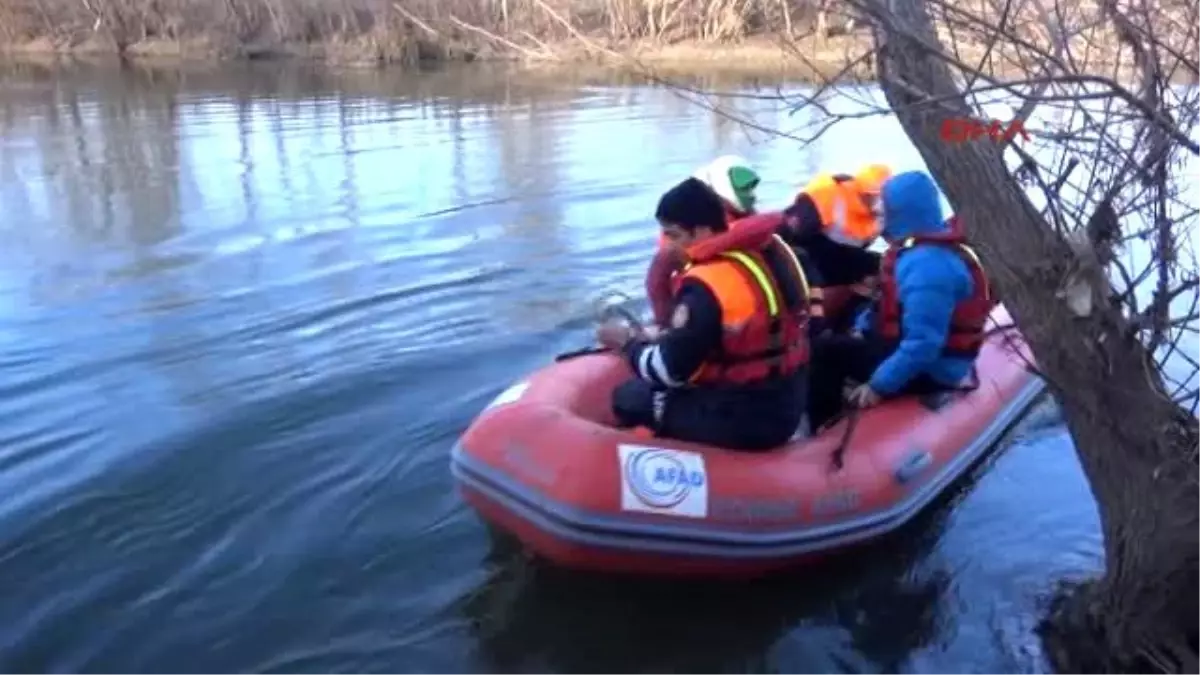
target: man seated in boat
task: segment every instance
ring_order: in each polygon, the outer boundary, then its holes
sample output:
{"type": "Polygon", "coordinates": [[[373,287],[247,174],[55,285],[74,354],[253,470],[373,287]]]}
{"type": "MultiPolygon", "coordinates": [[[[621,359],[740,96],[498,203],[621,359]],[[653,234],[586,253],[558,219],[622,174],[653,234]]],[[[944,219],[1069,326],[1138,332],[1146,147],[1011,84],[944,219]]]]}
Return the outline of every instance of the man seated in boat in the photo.
{"type": "MultiPolygon", "coordinates": [[[[807,330],[809,288],[802,267],[790,248],[768,227],[757,230],[757,239],[722,249],[703,246],[726,233],[728,226],[720,200],[700,181],[691,177],[663,194],[655,213],[670,247],[685,255],[691,263],[676,277],[669,328],[655,342],[634,334],[629,327],[609,322],[596,330],[599,343],[623,354],[636,376],[613,391],[612,409],[621,427],[646,426],[660,436],[734,449],[763,450],[783,445],[799,426],[805,403],[809,349],[807,330]]],[[[741,229],[727,234],[742,240],[754,230],[741,229]]]]}
{"type": "Polygon", "coordinates": [[[840,413],[846,379],[860,383],[849,395],[851,405],[866,407],[877,404],[882,398],[956,388],[970,372],[984,338],[984,327],[993,304],[987,279],[981,264],[961,233],[944,220],[937,186],[927,172],[913,171],[896,175],[884,184],[881,194],[882,237],[890,244],[881,261],[878,300],[856,317],[856,336],[835,336],[815,342],[810,384],[809,418],[812,429],[817,429],[840,413]]]}
{"type": "MultiPolygon", "coordinates": [[[[783,228],[783,214],[756,214],[757,188],[760,182],[759,174],[743,158],[733,155],[724,155],[697,170],[693,175],[713,192],[722,205],[726,222],[732,228],[751,221],[756,226],[764,225],[761,219],[770,220],[776,230],[783,228]]],[[[669,326],[673,297],[673,279],[687,263],[681,248],[670,246],[666,235],[660,235],[659,247],[647,271],[645,286],[657,327],[669,326]]],[[[796,254],[807,272],[815,318],[823,319],[823,297],[821,276],[803,249],[795,249],[796,254]]],[[[823,320],[810,323],[810,333],[817,334],[824,328],[823,320]]]]}
{"type": "Polygon", "coordinates": [[[869,301],[873,292],[880,262],[880,254],[866,249],[879,237],[880,226],[874,212],[881,186],[892,175],[890,168],[882,164],[869,164],[852,176],[843,174],[821,174],[808,183],[784,212],[784,224],[779,233],[792,246],[806,251],[823,280],[831,329],[837,332],[847,332],[855,312],[869,301]]]}

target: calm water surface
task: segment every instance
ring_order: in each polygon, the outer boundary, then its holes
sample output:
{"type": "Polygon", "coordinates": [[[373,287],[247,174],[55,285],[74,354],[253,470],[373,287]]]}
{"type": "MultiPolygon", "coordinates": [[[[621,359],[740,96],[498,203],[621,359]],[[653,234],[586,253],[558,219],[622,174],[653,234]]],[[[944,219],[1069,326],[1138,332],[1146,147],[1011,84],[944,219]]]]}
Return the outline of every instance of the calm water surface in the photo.
{"type": "MultiPolygon", "coordinates": [[[[981,477],[898,537],[855,558],[762,583],[733,585],[632,581],[551,571],[495,541],[455,494],[447,466],[448,448],[482,406],[509,382],[589,337],[591,300],[606,289],[637,290],[655,235],[650,214],[660,191],[715,154],[738,151],[765,166],[764,203],[779,203],[817,166],[854,166],[867,152],[906,168],[920,161],[894,124],[872,119],[839,126],[810,149],[756,135],[662,89],[627,84],[533,80],[482,70],[430,74],[320,73],[292,67],[214,71],[4,68],[0,106],[0,496],[0,668],[6,671],[255,671],[1012,672],[1044,668],[1032,628],[1054,581],[1095,571],[1102,563],[1095,505],[1053,407],[1035,412],[981,477]]],[[[769,99],[741,99],[740,112],[770,126],[798,123],[769,99]]]]}

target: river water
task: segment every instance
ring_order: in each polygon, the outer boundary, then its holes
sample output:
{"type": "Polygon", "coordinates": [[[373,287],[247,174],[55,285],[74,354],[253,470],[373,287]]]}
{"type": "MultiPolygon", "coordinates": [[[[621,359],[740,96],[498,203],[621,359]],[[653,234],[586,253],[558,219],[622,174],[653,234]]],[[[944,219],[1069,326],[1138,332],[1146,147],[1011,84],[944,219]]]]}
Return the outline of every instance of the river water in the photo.
{"type": "MultiPolygon", "coordinates": [[[[637,290],[656,233],[650,216],[658,193],[715,154],[738,151],[765,167],[764,204],[780,203],[818,166],[853,166],[868,154],[903,168],[920,161],[894,123],[871,118],[840,125],[808,149],[753,133],[665,89],[593,78],[525,77],[483,68],[418,75],[385,72],[328,74],[298,66],[189,70],[4,66],[0,104],[0,569],[0,668],[8,672],[61,671],[586,672],[1015,672],[1046,668],[1032,629],[1055,582],[1094,572],[1104,564],[1095,505],[1053,405],[1042,406],[1014,433],[994,463],[894,540],[856,558],[767,581],[734,585],[624,580],[552,570],[494,540],[454,493],[447,451],[475,414],[509,382],[588,338],[592,298],[607,289],[637,290]]],[[[729,105],[766,126],[795,124],[765,84],[729,105]]]]}

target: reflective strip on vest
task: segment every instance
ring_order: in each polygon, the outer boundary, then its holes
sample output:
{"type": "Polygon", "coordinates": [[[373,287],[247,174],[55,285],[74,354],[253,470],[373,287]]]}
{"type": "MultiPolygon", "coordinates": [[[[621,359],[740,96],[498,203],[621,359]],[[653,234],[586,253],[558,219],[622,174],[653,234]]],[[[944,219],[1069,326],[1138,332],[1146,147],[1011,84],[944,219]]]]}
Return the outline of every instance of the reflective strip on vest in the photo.
{"type": "MultiPolygon", "coordinates": [[[[970,257],[972,261],[978,268],[983,269],[983,265],[976,252],[967,244],[959,242],[952,244],[970,257]]],[[[912,247],[918,242],[915,237],[909,236],[902,243],[902,248],[907,249],[912,247]]]]}
{"type": "MultiPolygon", "coordinates": [[[[769,310],[771,318],[779,315],[778,300],[766,271],[752,258],[741,252],[732,251],[718,254],[727,259],[737,261],[753,275],[762,290],[770,305],[769,310]]],[[[791,247],[781,238],[777,235],[771,236],[786,253],[801,284],[804,301],[811,307],[814,299],[820,289],[814,289],[808,280],[802,264],[791,247]]],[[[686,273],[694,264],[688,261],[683,267],[679,273],[686,273]]]]}
{"type": "Polygon", "coordinates": [[[810,356],[802,315],[812,290],[797,256],[779,237],[772,237],[771,245],[779,244],[786,250],[800,281],[785,280],[786,271],[775,268],[789,265],[781,258],[776,262],[769,246],[760,252],[767,258],[761,261],[754,250],[727,250],[716,255],[714,267],[707,269],[689,267],[688,274],[696,274],[712,291],[722,309],[722,345],[719,352],[709,357],[701,367],[687,379],[689,383],[711,380],[719,381],[750,382],[777,377],[787,368],[804,366],[810,356]],[[742,330],[752,326],[753,335],[738,335],[742,330]],[[797,295],[794,307],[787,302],[793,291],[797,295]]]}
{"type": "MultiPolygon", "coordinates": [[[[728,261],[741,265],[753,278],[763,292],[768,304],[768,311],[770,319],[776,319],[779,314],[779,303],[775,287],[767,273],[753,258],[740,251],[728,251],[717,254],[728,261]]],[[[696,370],[688,379],[688,383],[694,383],[706,375],[707,363],[696,370]]],[[[689,262],[684,270],[690,269],[693,265],[689,262]]],[[[719,303],[723,301],[719,294],[717,298],[719,303]]]]}
{"type": "Polygon", "coordinates": [[[722,252],[721,256],[738,262],[751,273],[762,290],[767,300],[769,316],[775,319],[779,314],[779,303],[775,288],[765,270],[751,257],[739,251],[722,252]]]}
{"type": "Polygon", "coordinates": [[[816,295],[819,289],[813,289],[808,280],[802,264],[792,248],[777,234],[772,236],[774,239],[786,253],[801,284],[804,298],[807,304],[811,306],[816,295]]]}
{"type": "Polygon", "coordinates": [[[975,264],[981,269],[983,269],[982,263],[975,251],[968,245],[963,243],[958,244],[958,246],[962,251],[970,257],[975,264]]]}
{"type": "Polygon", "coordinates": [[[837,243],[848,245],[861,245],[861,242],[857,240],[848,234],[847,219],[847,215],[848,208],[843,194],[837,194],[833,199],[833,210],[832,221],[829,225],[829,229],[826,232],[826,236],[837,243]]]}
{"type": "Polygon", "coordinates": [[[856,196],[847,194],[848,190],[843,183],[831,176],[823,176],[812,181],[804,189],[816,203],[824,225],[823,233],[830,240],[840,244],[862,248],[869,246],[877,234],[862,233],[862,236],[855,235],[851,226],[850,206],[847,200],[857,198],[856,196]]]}

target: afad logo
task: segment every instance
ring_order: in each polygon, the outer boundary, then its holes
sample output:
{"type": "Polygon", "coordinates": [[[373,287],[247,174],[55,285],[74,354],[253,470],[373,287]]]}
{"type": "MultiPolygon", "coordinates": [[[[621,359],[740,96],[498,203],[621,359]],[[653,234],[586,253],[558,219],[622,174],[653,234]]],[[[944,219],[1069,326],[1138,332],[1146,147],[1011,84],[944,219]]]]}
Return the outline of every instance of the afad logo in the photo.
{"type": "Polygon", "coordinates": [[[671,450],[649,449],[636,452],[628,456],[624,468],[625,476],[635,496],[646,505],[657,508],[669,508],[677,505],[684,501],[692,490],[703,486],[706,480],[703,471],[689,470],[671,450]]]}
{"type": "Polygon", "coordinates": [[[1029,136],[1021,119],[1015,119],[1007,123],[997,120],[985,121],[968,118],[948,118],[942,122],[940,129],[940,136],[942,141],[952,144],[959,144],[983,138],[989,139],[993,142],[1007,142],[1013,140],[1018,134],[1024,142],[1029,142],[1029,136]]]}

